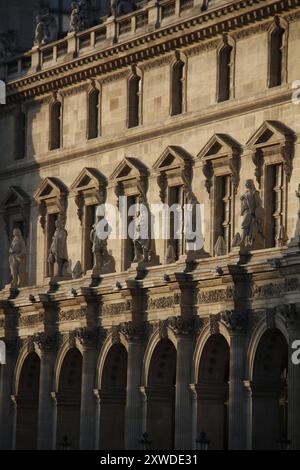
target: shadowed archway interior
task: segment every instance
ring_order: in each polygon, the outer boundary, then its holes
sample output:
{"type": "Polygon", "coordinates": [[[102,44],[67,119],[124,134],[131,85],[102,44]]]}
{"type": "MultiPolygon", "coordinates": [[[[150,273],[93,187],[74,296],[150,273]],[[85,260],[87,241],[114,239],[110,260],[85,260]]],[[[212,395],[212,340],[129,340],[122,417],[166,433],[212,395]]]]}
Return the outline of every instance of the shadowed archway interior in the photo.
{"type": "Polygon", "coordinates": [[[229,370],[229,347],[227,342],[221,334],[215,334],[210,336],[205,345],[201,357],[198,376],[198,384],[196,385],[198,405],[197,428],[198,436],[200,432],[205,432],[210,440],[210,449],[215,450],[228,449],[228,392],[229,370]]]}
{"type": "Polygon", "coordinates": [[[38,411],[39,399],[40,362],[40,359],[36,353],[30,353],[26,358],[23,364],[20,376],[18,388],[17,405],[16,439],[16,450],[36,450],[37,446],[38,411]]]}
{"type": "Polygon", "coordinates": [[[82,355],[76,348],[72,348],[67,353],[63,361],[60,373],[57,400],[57,449],[62,449],[62,442],[68,442],[71,450],[79,449],[80,423],[81,384],[82,376],[82,355]]]}
{"type": "Polygon", "coordinates": [[[287,439],[287,390],[288,368],[288,346],[286,340],[283,335],[279,330],[274,328],[265,332],[261,338],[256,352],[254,364],[252,394],[252,405],[253,419],[252,423],[253,431],[253,449],[278,449],[278,443],[281,438],[287,439]]]}
{"type": "Polygon", "coordinates": [[[176,372],[176,350],[172,342],[168,339],[162,339],[157,345],[152,356],[149,370],[148,385],[146,390],[147,396],[147,431],[152,442],[152,448],[170,450],[174,449],[175,420],[175,394],[176,372]]]}
{"type": "Polygon", "coordinates": [[[112,346],[107,355],[104,366],[103,375],[100,393],[100,445],[100,449],[111,450],[124,449],[124,436],[125,416],[126,396],[127,374],[127,352],[125,347],[119,343],[112,346]]]}

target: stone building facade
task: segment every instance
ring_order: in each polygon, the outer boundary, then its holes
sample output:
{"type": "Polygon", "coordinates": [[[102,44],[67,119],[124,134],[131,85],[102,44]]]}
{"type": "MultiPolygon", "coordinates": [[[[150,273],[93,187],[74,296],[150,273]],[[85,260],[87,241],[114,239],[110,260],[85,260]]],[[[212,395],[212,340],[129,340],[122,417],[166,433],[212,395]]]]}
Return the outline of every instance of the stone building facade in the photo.
{"type": "Polygon", "coordinates": [[[300,107],[292,99],[293,83],[300,78],[300,0],[236,0],[225,4],[220,0],[151,0],[125,15],[116,10],[91,28],[33,48],[21,56],[6,57],[0,67],[7,84],[7,104],[0,109],[1,168],[0,173],[0,338],[6,343],[6,364],[0,366],[0,447],[4,449],[58,449],[66,439],[73,449],[137,449],[143,432],[148,432],[153,449],[194,449],[200,432],[206,432],[212,449],[276,449],[279,442],[290,441],[290,448],[300,449],[300,368],[291,361],[292,344],[300,337],[300,280],[299,183],[300,151],[297,138],[300,131],[300,107]],[[130,205],[140,197],[149,204],[184,200],[190,193],[204,208],[204,249],[187,253],[184,242],[158,239],[151,241],[151,261],[133,262],[132,246],[126,240],[112,239],[108,242],[109,265],[94,269],[90,235],[96,208],[103,200],[117,208],[118,195],[124,195],[130,205]],[[246,181],[251,179],[261,202],[260,233],[248,248],[242,240],[244,219],[240,211],[246,181]],[[58,218],[62,218],[67,235],[68,260],[59,278],[49,271],[49,253],[58,218]],[[25,243],[16,284],[10,284],[9,255],[13,234],[18,228],[25,243]]]}

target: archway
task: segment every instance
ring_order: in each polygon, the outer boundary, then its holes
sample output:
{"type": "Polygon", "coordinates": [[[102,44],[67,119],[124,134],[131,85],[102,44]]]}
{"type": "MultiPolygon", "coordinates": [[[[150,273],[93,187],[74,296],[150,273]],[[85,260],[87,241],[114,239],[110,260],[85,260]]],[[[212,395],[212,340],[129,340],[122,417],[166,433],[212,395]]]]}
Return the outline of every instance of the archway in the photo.
{"type": "Polygon", "coordinates": [[[158,449],[170,450],[174,449],[175,427],[175,395],[176,373],[176,359],[177,355],[176,350],[172,342],[168,339],[162,339],[156,346],[151,359],[146,391],[147,395],[147,431],[152,442],[153,449],[158,449]]]}
{"type": "Polygon", "coordinates": [[[124,449],[125,412],[126,400],[127,370],[127,352],[124,346],[120,342],[111,347],[106,357],[104,365],[101,383],[100,398],[100,428],[99,432],[100,436],[100,449],[111,450],[124,449]]]}
{"type": "Polygon", "coordinates": [[[210,442],[209,448],[213,450],[228,449],[228,396],[229,364],[229,347],[227,342],[221,334],[214,334],[209,337],[205,345],[201,356],[198,374],[198,382],[196,386],[197,392],[197,433],[205,432],[210,442]]]}
{"type": "Polygon", "coordinates": [[[27,356],[22,366],[18,385],[17,406],[16,439],[16,450],[36,450],[37,446],[38,413],[39,397],[40,364],[40,359],[36,353],[30,353],[27,356]]]}
{"type": "Polygon", "coordinates": [[[58,387],[57,402],[57,449],[62,449],[62,443],[66,444],[73,450],[79,448],[80,426],[81,387],[82,377],[82,356],[78,349],[74,348],[69,350],[64,358],[60,372],[58,387]]]}
{"type": "Polygon", "coordinates": [[[283,335],[279,330],[274,328],[267,331],[263,334],[258,345],[255,356],[253,374],[252,399],[252,412],[253,420],[252,425],[253,449],[267,450],[278,449],[278,441],[282,438],[287,438],[287,383],[288,361],[288,346],[286,340],[283,335]]]}

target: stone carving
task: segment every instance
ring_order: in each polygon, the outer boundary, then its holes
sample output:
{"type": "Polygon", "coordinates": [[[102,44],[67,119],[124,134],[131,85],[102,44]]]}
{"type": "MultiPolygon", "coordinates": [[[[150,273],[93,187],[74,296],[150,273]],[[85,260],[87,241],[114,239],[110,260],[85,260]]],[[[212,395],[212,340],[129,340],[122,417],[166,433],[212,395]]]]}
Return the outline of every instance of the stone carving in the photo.
{"type": "Polygon", "coordinates": [[[20,229],[17,228],[13,230],[13,238],[9,250],[9,263],[12,280],[11,285],[12,288],[17,288],[21,283],[21,274],[24,270],[25,264],[25,254],[26,250],[25,243],[20,229]]]}
{"type": "Polygon", "coordinates": [[[49,11],[50,10],[46,9],[40,14],[36,18],[37,25],[35,31],[35,37],[34,46],[41,46],[46,44],[57,39],[57,26],[55,18],[49,11]]]}
{"type": "Polygon", "coordinates": [[[219,328],[220,314],[209,315],[210,331],[210,335],[219,334],[219,328]]]}
{"type": "Polygon", "coordinates": [[[59,341],[59,335],[56,333],[52,335],[50,335],[44,332],[42,332],[35,335],[34,336],[34,340],[35,342],[42,351],[53,351],[58,347],[59,341]]]}
{"type": "Polygon", "coordinates": [[[98,329],[91,330],[90,328],[84,327],[83,328],[79,328],[74,331],[76,332],[73,332],[74,337],[79,341],[81,345],[87,348],[96,348],[99,337],[99,334],[98,329]]]}
{"type": "Polygon", "coordinates": [[[225,289],[219,289],[207,291],[200,291],[198,294],[198,303],[212,303],[224,301],[229,300],[233,300],[235,296],[235,294],[234,287],[229,287],[225,289]]]}
{"type": "Polygon", "coordinates": [[[167,322],[164,320],[160,320],[158,324],[159,336],[160,340],[165,339],[168,337],[167,326],[167,322]]]}
{"type": "Polygon", "coordinates": [[[87,308],[83,307],[79,309],[66,310],[66,311],[60,309],[59,312],[59,321],[69,321],[78,319],[83,318],[85,318],[87,314],[87,308]]]}
{"type": "Polygon", "coordinates": [[[147,215],[147,210],[143,210],[143,206],[141,206],[141,209],[137,211],[133,221],[134,223],[134,235],[133,239],[134,247],[134,258],[133,263],[144,262],[150,262],[151,256],[149,246],[149,238],[147,235],[148,227],[148,223],[146,219],[147,215]]]}
{"type": "Polygon", "coordinates": [[[167,324],[169,328],[173,331],[175,335],[187,335],[191,334],[194,328],[194,325],[195,319],[193,318],[184,319],[180,316],[174,316],[167,319],[167,324]]]}
{"type": "Polygon", "coordinates": [[[240,331],[244,330],[247,324],[247,315],[245,312],[241,312],[234,309],[235,310],[227,310],[220,312],[220,319],[225,326],[231,331],[240,331]]]}
{"type": "Polygon", "coordinates": [[[0,59],[2,59],[7,58],[12,56],[15,50],[16,46],[16,32],[12,30],[10,30],[0,33],[0,59]]]}
{"type": "Polygon", "coordinates": [[[19,326],[22,327],[22,326],[26,327],[35,325],[41,323],[43,323],[44,319],[44,315],[41,313],[42,314],[37,314],[22,316],[20,317],[19,326]]]}
{"type": "Polygon", "coordinates": [[[53,237],[49,255],[48,259],[49,267],[49,273],[50,277],[58,276],[62,278],[65,266],[68,262],[67,241],[67,232],[65,229],[65,224],[63,219],[60,215],[55,223],[56,229],[53,237]],[[56,267],[56,273],[55,270],[55,265],[56,267]]]}
{"type": "Polygon", "coordinates": [[[136,10],[136,5],[134,0],[112,0],[111,3],[111,12],[113,16],[117,17],[128,14],[136,10]]]}
{"type": "Polygon", "coordinates": [[[215,256],[222,256],[226,255],[227,251],[226,244],[224,239],[223,236],[219,236],[215,244],[214,249],[215,256]]]}
{"type": "Polygon", "coordinates": [[[299,328],[300,324],[300,308],[298,305],[294,304],[290,304],[286,305],[278,305],[276,308],[277,313],[283,317],[286,323],[288,328],[293,328],[297,325],[299,328]]]}
{"type": "Polygon", "coordinates": [[[88,7],[87,2],[83,0],[82,0],[78,2],[73,1],[71,5],[72,9],[70,20],[69,33],[75,32],[76,33],[85,29],[88,28],[89,24],[89,20],[88,7]]]}
{"type": "Polygon", "coordinates": [[[120,334],[121,334],[125,337],[127,341],[141,339],[142,336],[144,332],[144,325],[142,324],[137,325],[135,324],[131,321],[127,322],[124,322],[120,324],[119,329],[120,334]]]}
{"type": "Polygon", "coordinates": [[[125,302],[116,303],[105,305],[103,306],[102,310],[102,314],[105,315],[116,315],[130,311],[131,311],[132,305],[131,301],[129,300],[125,302]]]}
{"type": "Polygon", "coordinates": [[[148,310],[159,310],[169,308],[171,308],[175,306],[180,305],[181,298],[181,294],[174,294],[174,296],[155,298],[150,298],[148,302],[148,310]]]}
{"type": "Polygon", "coordinates": [[[110,331],[111,336],[112,344],[116,344],[120,343],[120,336],[119,325],[113,325],[110,331]]]}
{"type": "Polygon", "coordinates": [[[299,279],[295,278],[287,278],[284,282],[280,283],[272,283],[261,285],[254,285],[252,289],[251,298],[255,298],[280,297],[285,293],[293,291],[300,291],[300,283],[299,279]]]}
{"type": "Polygon", "coordinates": [[[241,197],[241,214],[243,217],[243,219],[241,227],[243,232],[242,235],[242,241],[245,246],[253,246],[258,234],[260,234],[263,238],[262,223],[262,207],[260,198],[259,193],[255,188],[253,180],[249,179],[245,183],[246,189],[245,193],[241,197]]]}
{"type": "Polygon", "coordinates": [[[26,341],[27,350],[29,354],[34,353],[35,353],[35,339],[34,335],[30,336],[29,336],[26,341]]]}
{"type": "MultiPolygon", "coordinates": [[[[107,238],[100,238],[99,234],[97,231],[97,226],[100,221],[100,217],[97,217],[97,221],[92,227],[90,234],[90,240],[92,243],[92,249],[94,260],[93,270],[98,272],[103,268],[108,267],[110,263],[110,259],[107,247],[107,238]]],[[[109,236],[109,230],[106,229],[105,231],[109,236]]],[[[105,226],[105,218],[101,223],[104,224],[105,226]]],[[[108,223],[106,223],[106,227],[108,228],[108,223]]]]}

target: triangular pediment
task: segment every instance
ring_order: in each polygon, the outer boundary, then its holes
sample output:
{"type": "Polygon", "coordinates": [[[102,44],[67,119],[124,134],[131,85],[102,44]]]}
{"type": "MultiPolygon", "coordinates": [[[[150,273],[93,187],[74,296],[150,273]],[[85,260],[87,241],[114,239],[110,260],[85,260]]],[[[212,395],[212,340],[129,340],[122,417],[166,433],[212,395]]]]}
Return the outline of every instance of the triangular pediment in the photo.
{"type": "Polygon", "coordinates": [[[35,195],[35,199],[37,200],[41,200],[45,199],[59,196],[66,195],[68,191],[67,190],[66,186],[57,178],[51,177],[46,177],[48,178],[44,179],[40,186],[35,195]]]}
{"type": "Polygon", "coordinates": [[[178,146],[168,146],[161,155],[154,165],[152,169],[162,171],[169,169],[181,167],[185,167],[186,165],[191,163],[191,157],[185,150],[178,146]]]}
{"type": "Polygon", "coordinates": [[[276,121],[265,121],[253,135],[248,141],[246,145],[250,147],[257,147],[270,146],[283,143],[288,140],[291,140],[293,137],[293,132],[288,128],[281,123],[276,121]]]}
{"type": "Polygon", "coordinates": [[[96,169],[92,168],[84,168],[80,173],[76,179],[71,186],[71,191],[75,191],[76,192],[91,188],[95,188],[97,189],[101,186],[105,185],[106,184],[106,180],[104,176],[96,169]]]}
{"type": "Polygon", "coordinates": [[[119,180],[135,178],[147,174],[147,170],[145,166],[140,161],[135,158],[131,157],[125,157],[118,165],[112,174],[110,178],[112,180],[119,180]]]}
{"type": "Polygon", "coordinates": [[[1,205],[5,207],[9,207],[22,205],[27,204],[31,201],[28,195],[20,188],[16,186],[11,186],[9,189],[7,194],[1,205]]]}
{"type": "Polygon", "coordinates": [[[198,158],[203,159],[209,159],[213,157],[220,157],[226,155],[231,155],[234,151],[238,151],[240,147],[238,143],[233,139],[229,136],[225,134],[214,134],[207,143],[198,154],[198,158]]]}

